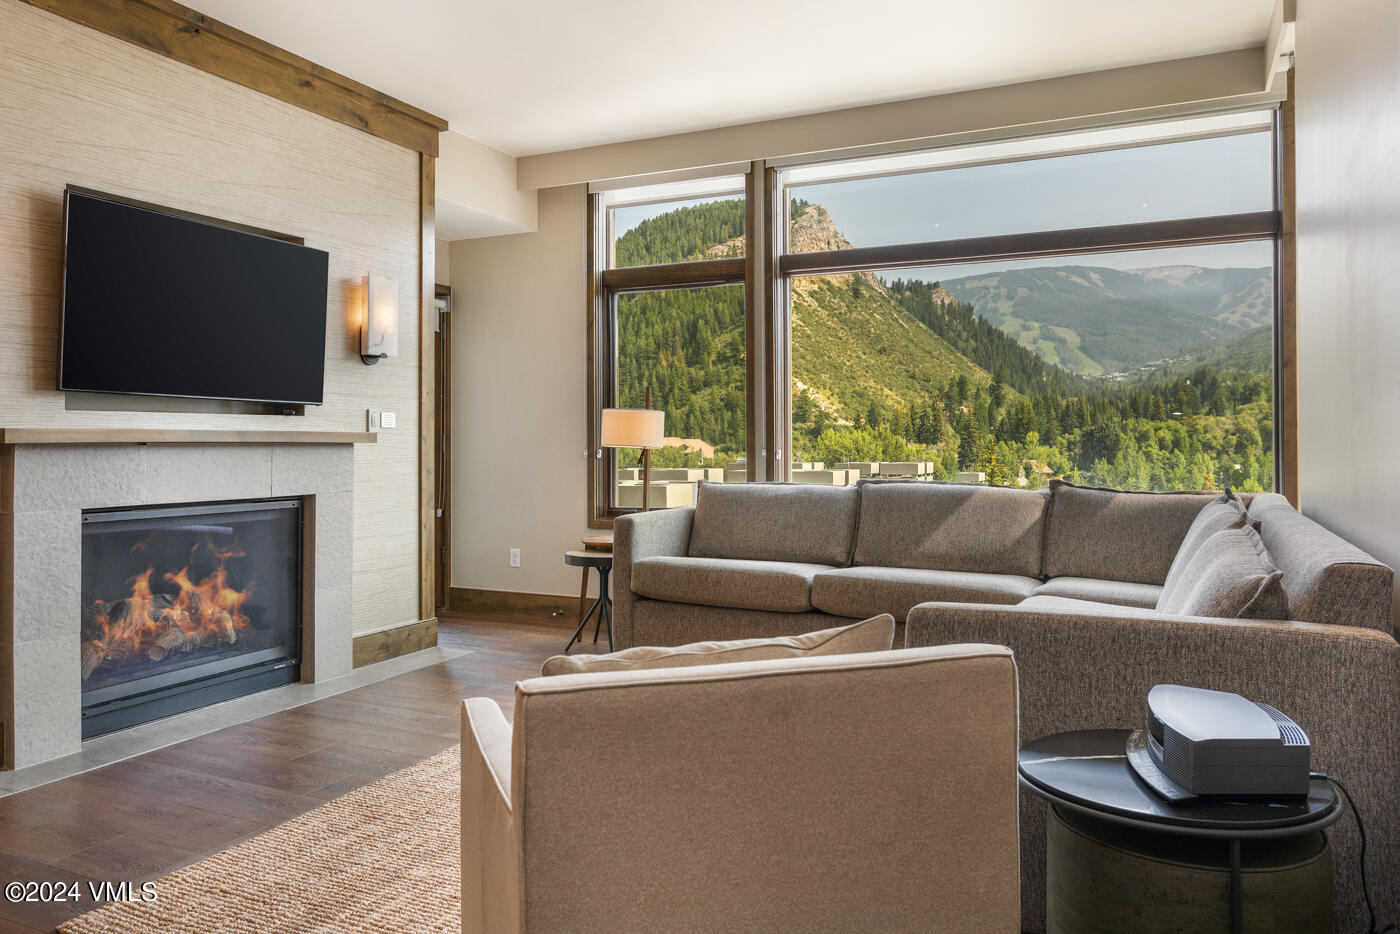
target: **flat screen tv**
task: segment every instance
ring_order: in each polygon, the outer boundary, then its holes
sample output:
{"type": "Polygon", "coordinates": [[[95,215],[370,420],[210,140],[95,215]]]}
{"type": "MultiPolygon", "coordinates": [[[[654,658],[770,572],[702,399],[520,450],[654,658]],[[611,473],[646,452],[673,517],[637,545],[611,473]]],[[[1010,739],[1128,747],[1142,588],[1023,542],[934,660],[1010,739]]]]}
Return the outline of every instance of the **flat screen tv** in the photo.
{"type": "Polygon", "coordinates": [[[65,193],[63,305],[58,385],[60,390],[320,405],[323,400],[328,254],[272,235],[69,186],[65,193]]]}

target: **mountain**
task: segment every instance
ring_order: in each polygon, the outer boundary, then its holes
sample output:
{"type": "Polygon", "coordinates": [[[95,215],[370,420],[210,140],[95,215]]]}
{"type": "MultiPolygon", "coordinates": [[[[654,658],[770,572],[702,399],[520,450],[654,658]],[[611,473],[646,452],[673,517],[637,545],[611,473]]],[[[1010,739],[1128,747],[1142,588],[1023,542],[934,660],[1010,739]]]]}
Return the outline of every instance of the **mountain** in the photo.
{"type": "Polygon", "coordinates": [[[1187,349],[1272,323],[1271,269],[1212,269],[1193,266],[1170,266],[1128,270],[1074,265],[1004,271],[943,281],[942,285],[1020,343],[1049,361],[1077,373],[1094,376],[1113,374],[1182,355],[1187,349]]]}
{"type": "Polygon", "coordinates": [[[842,275],[797,278],[791,281],[792,376],[795,386],[804,388],[827,414],[840,422],[850,422],[869,411],[872,403],[889,408],[907,408],[916,401],[927,404],[935,391],[959,376],[966,376],[970,384],[987,386],[992,376],[905,310],[881,281],[868,272],[842,275]]]}

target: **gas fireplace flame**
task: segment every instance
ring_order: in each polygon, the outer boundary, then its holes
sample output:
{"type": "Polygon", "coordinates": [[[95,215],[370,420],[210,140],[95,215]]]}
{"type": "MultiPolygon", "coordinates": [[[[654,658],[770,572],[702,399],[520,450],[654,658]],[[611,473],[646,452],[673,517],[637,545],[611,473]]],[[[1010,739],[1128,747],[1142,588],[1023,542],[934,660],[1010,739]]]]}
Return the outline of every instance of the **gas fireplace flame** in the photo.
{"type": "MultiPolygon", "coordinates": [[[[198,582],[191,580],[189,564],[177,571],[161,575],[164,582],[175,586],[175,592],[152,592],[151,579],[155,571],[153,566],[127,580],[128,595],[109,604],[100,598],[83,611],[82,677],[85,682],[101,664],[142,657],[159,662],[174,652],[191,652],[203,646],[231,645],[253,630],[243,607],[254,590],[251,580],[240,590],[229,585],[228,560],[246,556],[241,547],[206,544],[202,547],[218,561],[214,570],[198,582]]],[[[143,541],[132,553],[147,550],[143,541]]],[[[192,561],[200,546],[191,550],[192,561]]]]}

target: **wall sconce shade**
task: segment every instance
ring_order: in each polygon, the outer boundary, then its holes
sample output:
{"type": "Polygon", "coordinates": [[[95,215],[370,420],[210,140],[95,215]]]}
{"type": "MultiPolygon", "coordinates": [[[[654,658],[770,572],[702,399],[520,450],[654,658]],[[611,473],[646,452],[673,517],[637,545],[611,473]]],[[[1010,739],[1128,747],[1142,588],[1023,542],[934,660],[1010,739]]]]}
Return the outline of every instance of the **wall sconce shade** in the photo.
{"type": "Polygon", "coordinates": [[[397,352],[398,290],[398,279],[372,274],[366,276],[365,297],[365,312],[361,333],[361,359],[368,365],[373,365],[383,358],[394,356],[397,352]]]}
{"type": "Polygon", "coordinates": [[[664,446],[664,411],[651,409],[609,409],[602,409],[599,443],[600,447],[621,448],[660,449],[664,446]]]}

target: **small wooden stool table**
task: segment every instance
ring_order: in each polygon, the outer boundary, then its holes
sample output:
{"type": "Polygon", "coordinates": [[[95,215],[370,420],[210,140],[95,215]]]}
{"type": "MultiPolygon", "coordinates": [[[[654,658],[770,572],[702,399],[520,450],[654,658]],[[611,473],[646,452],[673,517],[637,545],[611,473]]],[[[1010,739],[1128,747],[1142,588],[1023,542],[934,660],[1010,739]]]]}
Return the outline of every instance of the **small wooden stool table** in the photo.
{"type": "Polygon", "coordinates": [[[581,635],[590,617],[597,613],[593,642],[597,642],[601,626],[606,622],[609,652],[613,650],[613,636],[611,628],[611,612],[612,602],[609,595],[609,575],[612,568],[613,557],[611,551],[585,550],[573,550],[565,552],[565,564],[582,567],[586,578],[588,568],[596,568],[600,579],[598,596],[590,608],[581,617],[577,628],[564,649],[565,655],[576,641],[581,641],[581,635]]]}

